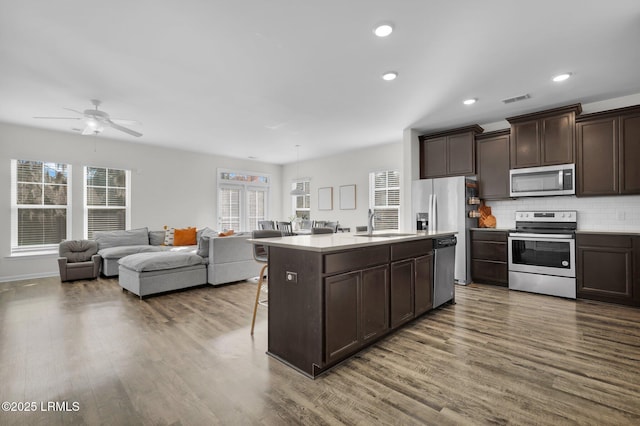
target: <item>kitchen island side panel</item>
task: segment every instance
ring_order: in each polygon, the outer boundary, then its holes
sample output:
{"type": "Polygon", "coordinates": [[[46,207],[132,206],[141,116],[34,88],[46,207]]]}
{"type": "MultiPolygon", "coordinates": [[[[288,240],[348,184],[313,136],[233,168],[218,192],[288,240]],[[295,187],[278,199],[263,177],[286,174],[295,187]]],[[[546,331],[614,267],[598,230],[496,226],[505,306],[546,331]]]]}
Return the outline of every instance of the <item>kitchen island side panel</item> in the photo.
{"type": "Polygon", "coordinates": [[[314,364],[319,367],[322,365],[323,325],[322,266],[322,254],[317,252],[284,248],[271,246],[269,250],[269,267],[268,271],[269,289],[268,338],[268,353],[291,365],[308,375],[314,376],[314,364]],[[287,281],[287,273],[297,273],[297,282],[287,281]]]}

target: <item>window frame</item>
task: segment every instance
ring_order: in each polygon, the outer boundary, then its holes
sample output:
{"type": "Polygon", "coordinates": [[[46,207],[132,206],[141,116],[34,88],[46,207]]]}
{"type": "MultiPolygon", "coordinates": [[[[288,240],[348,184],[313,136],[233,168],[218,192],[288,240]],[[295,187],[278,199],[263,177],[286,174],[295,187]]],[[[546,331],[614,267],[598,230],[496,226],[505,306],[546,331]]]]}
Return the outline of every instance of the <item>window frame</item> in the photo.
{"type": "Polygon", "coordinates": [[[238,200],[239,228],[233,230],[239,232],[251,231],[253,221],[257,229],[258,220],[268,220],[269,212],[271,185],[271,175],[267,173],[221,168],[216,169],[217,183],[217,217],[216,221],[218,229],[223,230],[222,217],[222,189],[237,189],[240,191],[238,200]],[[264,219],[255,218],[250,220],[250,203],[249,198],[252,191],[262,191],[264,194],[264,219]],[[230,175],[238,177],[238,179],[228,179],[223,175],[230,175]],[[242,177],[249,178],[258,178],[258,180],[243,180],[242,177]]]}
{"type": "Polygon", "coordinates": [[[375,213],[377,211],[396,211],[396,227],[381,227],[383,228],[376,227],[374,228],[381,230],[398,230],[400,226],[401,210],[402,203],[401,202],[401,185],[400,170],[389,169],[391,170],[380,170],[369,172],[369,208],[375,213]],[[386,191],[387,195],[386,199],[387,204],[383,205],[376,205],[376,191],[386,191]],[[386,173],[386,185],[382,188],[375,188],[376,176],[381,173],[386,173]],[[389,190],[398,191],[398,201],[397,205],[389,204],[388,203],[389,199],[388,194],[389,190]],[[389,173],[396,173],[397,175],[398,186],[389,186],[389,173]]]}
{"type": "Polygon", "coordinates": [[[72,231],[72,165],[67,163],[62,163],[49,161],[35,160],[11,159],[11,193],[10,218],[11,222],[10,249],[10,257],[54,254],[58,253],[58,249],[59,243],[44,244],[24,246],[19,246],[18,236],[19,224],[19,209],[65,209],[66,223],[65,236],[62,240],[69,239],[72,231]],[[18,161],[40,163],[43,168],[42,186],[47,184],[44,180],[44,166],[47,164],[64,165],[66,169],[66,205],[45,205],[43,196],[42,204],[18,204],[18,161]]]}
{"type": "MultiPolygon", "coordinates": [[[[89,168],[100,169],[105,169],[107,178],[105,187],[107,194],[110,187],[108,183],[108,171],[111,170],[125,171],[125,204],[124,208],[125,212],[125,229],[130,229],[131,225],[131,171],[127,169],[99,166],[83,166],[83,234],[85,239],[89,239],[89,210],[122,210],[123,206],[111,206],[107,205],[103,206],[93,206],[88,205],[88,186],[87,172],[89,168]]],[[[95,187],[98,185],[90,185],[95,187]]]]}
{"type": "Polygon", "coordinates": [[[302,190],[306,186],[307,187],[305,195],[291,195],[291,213],[293,218],[300,218],[306,220],[311,220],[311,178],[298,178],[291,182],[291,191],[297,188],[299,184],[302,184],[302,190]],[[297,202],[299,197],[304,197],[303,201],[303,205],[305,204],[304,200],[308,201],[308,207],[297,208],[297,202]],[[301,211],[301,215],[297,214],[301,211]]]}

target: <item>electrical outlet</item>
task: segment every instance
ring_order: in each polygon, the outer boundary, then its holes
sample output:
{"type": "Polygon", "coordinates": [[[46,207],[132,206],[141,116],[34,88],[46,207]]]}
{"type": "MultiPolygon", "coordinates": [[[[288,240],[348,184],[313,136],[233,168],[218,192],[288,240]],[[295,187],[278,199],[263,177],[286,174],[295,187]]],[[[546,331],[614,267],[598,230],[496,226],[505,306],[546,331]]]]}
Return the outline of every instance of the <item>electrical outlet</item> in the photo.
{"type": "Polygon", "coordinates": [[[298,273],[294,272],[287,271],[286,274],[285,278],[286,282],[295,283],[297,283],[297,274],[298,273]]]}

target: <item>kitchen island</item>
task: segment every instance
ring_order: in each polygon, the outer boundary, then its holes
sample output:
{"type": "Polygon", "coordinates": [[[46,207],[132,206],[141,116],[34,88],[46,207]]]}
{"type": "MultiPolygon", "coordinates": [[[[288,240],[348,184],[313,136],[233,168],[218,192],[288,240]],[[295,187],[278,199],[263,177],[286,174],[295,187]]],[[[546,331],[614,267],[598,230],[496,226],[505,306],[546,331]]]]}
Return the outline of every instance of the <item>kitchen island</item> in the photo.
{"type": "Polygon", "coordinates": [[[410,234],[392,233],[375,233],[371,236],[341,233],[258,239],[249,241],[269,246],[268,354],[310,377],[314,377],[432,308],[433,304],[433,238],[452,235],[456,232],[419,232],[410,234]]]}

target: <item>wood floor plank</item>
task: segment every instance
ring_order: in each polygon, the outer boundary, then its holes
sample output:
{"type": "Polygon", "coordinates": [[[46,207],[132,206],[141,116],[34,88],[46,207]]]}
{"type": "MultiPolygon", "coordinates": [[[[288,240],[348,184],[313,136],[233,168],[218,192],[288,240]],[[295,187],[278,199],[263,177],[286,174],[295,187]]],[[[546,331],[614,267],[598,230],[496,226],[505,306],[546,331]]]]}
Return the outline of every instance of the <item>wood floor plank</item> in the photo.
{"type": "Polygon", "coordinates": [[[77,401],[80,411],[0,412],[0,424],[89,424],[210,425],[247,424],[277,425],[390,424],[467,425],[488,424],[540,425],[574,424],[587,425],[640,425],[640,309],[591,301],[575,301],[474,284],[456,288],[456,304],[444,306],[421,317],[313,381],[265,354],[267,344],[266,309],[259,307],[255,335],[249,336],[255,281],[216,287],[204,286],[141,300],[120,288],[115,278],[61,284],[57,278],[0,283],[0,398],[4,401],[77,401]]]}

